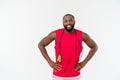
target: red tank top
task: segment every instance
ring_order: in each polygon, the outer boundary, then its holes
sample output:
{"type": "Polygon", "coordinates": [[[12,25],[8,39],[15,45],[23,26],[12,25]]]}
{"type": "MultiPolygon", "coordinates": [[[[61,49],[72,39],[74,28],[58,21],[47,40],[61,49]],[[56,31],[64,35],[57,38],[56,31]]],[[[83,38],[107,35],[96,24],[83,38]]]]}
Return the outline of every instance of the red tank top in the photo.
{"type": "Polygon", "coordinates": [[[71,33],[67,33],[63,28],[61,29],[55,30],[56,35],[55,46],[56,59],[56,63],[61,65],[62,67],[60,68],[63,68],[59,71],[53,71],[53,74],[57,76],[64,77],[74,77],[80,75],[80,71],[77,71],[74,69],[76,65],[79,61],[79,57],[81,53],[83,47],[82,46],[82,31],[76,29],[72,32],[71,33]],[[58,62],[57,60],[59,53],[61,56],[61,62],[58,62]]]}

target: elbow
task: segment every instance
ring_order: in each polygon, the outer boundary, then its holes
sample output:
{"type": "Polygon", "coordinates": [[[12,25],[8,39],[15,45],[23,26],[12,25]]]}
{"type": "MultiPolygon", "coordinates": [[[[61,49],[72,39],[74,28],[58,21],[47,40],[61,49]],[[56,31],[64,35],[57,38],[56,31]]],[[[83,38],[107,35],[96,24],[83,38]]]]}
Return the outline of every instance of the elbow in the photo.
{"type": "Polygon", "coordinates": [[[91,47],[91,49],[94,53],[98,50],[98,46],[96,45],[95,45],[91,47]]]}
{"type": "Polygon", "coordinates": [[[94,48],[95,52],[98,50],[98,46],[96,44],[94,48]]]}
{"type": "Polygon", "coordinates": [[[40,49],[42,45],[41,40],[38,44],[38,48],[40,49]]]}
{"type": "Polygon", "coordinates": [[[38,46],[39,49],[41,44],[41,43],[39,41],[38,46]]]}
{"type": "Polygon", "coordinates": [[[44,41],[40,41],[38,44],[38,48],[41,49],[41,48],[45,48],[46,45],[42,42],[44,41]]]}

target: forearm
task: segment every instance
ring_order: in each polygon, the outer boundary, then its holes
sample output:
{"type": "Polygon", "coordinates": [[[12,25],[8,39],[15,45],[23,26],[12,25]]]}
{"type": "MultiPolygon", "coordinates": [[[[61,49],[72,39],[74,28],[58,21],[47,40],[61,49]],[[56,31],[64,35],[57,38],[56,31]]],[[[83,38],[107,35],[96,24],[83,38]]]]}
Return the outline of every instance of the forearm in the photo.
{"type": "Polygon", "coordinates": [[[86,64],[87,64],[87,63],[93,56],[97,50],[97,46],[96,46],[92,48],[91,48],[87,56],[86,57],[83,62],[86,64]]]}
{"type": "Polygon", "coordinates": [[[40,43],[39,42],[38,47],[41,52],[43,56],[46,60],[49,64],[51,60],[46,50],[45,46],[44,46],[40,43]]]}

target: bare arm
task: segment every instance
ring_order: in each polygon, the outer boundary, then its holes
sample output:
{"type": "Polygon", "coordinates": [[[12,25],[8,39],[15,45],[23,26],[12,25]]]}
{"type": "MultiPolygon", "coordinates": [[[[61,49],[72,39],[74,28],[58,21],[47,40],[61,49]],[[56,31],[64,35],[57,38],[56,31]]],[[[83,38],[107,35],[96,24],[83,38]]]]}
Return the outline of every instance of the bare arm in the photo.
{"type": "Polygon", "coordinates": [[[98,48],[96,43],[91,39],[89,35],[83,32],[82,36],[83,40],[90,49],[90,50],[88,54],[84,60],[77,65],[76,70],[79,70],[84,67],[93,56],[97,50],[98,48]]]}
{"type": "Polygon", "coordinates": [[[39,42],[38,47],[41,52],[43,56],[52,68],[58,70],[60,69],[60,65],[59,64],[55,64],[50,58],[45,47],[50,44],[54,39],[55,41],[56,36],[55,32],[52,32],[50,33],[39,42]]]}

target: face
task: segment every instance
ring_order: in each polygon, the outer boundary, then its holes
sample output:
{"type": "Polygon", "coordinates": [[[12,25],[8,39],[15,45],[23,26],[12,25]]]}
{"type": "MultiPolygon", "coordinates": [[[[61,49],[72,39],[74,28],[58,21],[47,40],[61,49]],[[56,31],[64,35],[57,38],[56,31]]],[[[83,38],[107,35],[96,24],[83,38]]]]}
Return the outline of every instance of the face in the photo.
{"type": "Polygon", "coordinates": [[[66,31],[69,32],[73,31],[75,23],[75,21],[73,17],[71,16],[65,16],[63,19],[63,25],[66,31]]]}

